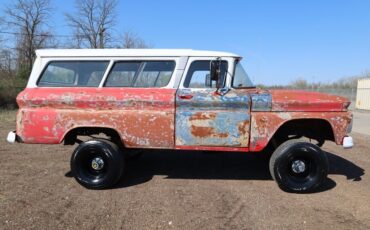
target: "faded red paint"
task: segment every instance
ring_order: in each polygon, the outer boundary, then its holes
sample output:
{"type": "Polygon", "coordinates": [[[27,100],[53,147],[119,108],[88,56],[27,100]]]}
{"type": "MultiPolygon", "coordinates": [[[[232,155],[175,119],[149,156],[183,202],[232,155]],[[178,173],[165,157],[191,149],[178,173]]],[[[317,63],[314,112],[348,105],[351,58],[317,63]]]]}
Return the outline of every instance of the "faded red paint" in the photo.
{"type": "Polygon", "coordinates": [[[327,121],[331,126],[333,130],[334,134],[335,142],[338,144],[342,144],[343,137],[346,136],[348,127],[352,119],[352,113],[345,111],[341,112],[256,112],[252,113],[251,127],[250,146],[250,151],[259,151],[263,149],[268,143],[275,133],[285,122],[297,119],[321,119],[327,121]]]}
{"type": "Polygon", "coordinates": [[[352,118],[351,113],[346,111],[345,105],[349,103],[346,98],[325,94],[299,91],[277,90],[270,91],[254,89],[237,91],[241,94],[248,94],[271,93],[272,99],[271,103],[272,107],[264,111],[256,112],[246,109],[245,114],[250,113],[250,118],[235,123],[237,135],[232,136],[229,129],[229,123],[225,122],[225,128],[217,130],[209,126],[210,122],[223,122],[219,111],[211,112],[206,110],[192,114],[187,123],[192,137],[225,139],[232,137],[239,145],[224,147],[222,143],[215,143],[211,146],[201,146],[175,145],[175,99],[176,89],[141,88],[27,88],[16,98],[20,108],[17,115],[17,135],[26,143],[37,143],[54,144],[61,143],[68,132],[74,128],[83,127],[101,127],[114,129],[118,132],[125,146],[135,148],[161,148],[195,150],[228,151],[260,151],[265,147],[278,129],[287,121],[298,119],[321,119],[327,121],[332,127],[336,144],[341,144],[352,118]]]}
{"type": "Polygon", "coordinates": [[[102,127],[111,128],[117,130],[120,135],[122,140],[127,147],[174,148],[174,114],[175,110],[174,101],[176,89],[161,89],[109,88],[40,88],[30,89],[30,88],[23,91],[17,98],[20,109],[18,115],[17,133],[25,143],[48,143],[53,144],[61,142],[68,131],[78,127],[102,127]]]}
{"type": "Polygon", "coordinates": [[[202,146],[176,146],[176,149],[179,150],[189,150],[206,151],[211,151],[228,152],[248,152],[249,150],[249,148],[245,147],[228,147],[202,146]]]}
{"type": "Polygon", "coordinates": [[[302,111],[319,112],[338,111],[342,111],[344,103],[349,101],[348,99],[339,96],[321,93],[317,92],[313,92],[294,90],[269,90],[272,96],[272,111],[302,111]]]}

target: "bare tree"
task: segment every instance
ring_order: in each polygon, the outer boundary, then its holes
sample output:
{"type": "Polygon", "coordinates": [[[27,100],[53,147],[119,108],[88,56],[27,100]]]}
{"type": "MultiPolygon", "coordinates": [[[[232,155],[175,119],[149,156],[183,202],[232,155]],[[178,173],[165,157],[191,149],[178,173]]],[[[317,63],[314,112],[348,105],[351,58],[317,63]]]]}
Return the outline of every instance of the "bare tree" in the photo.
{"type": "Polygon", "coordinates": [[[116,18],[115,9],[117,4],[117,0],[76,0],[75,4],[77,9],[78,13],[74,14],[65,14],[70,26],[74,28],[74,42],[76,47],[79,48],[87,47],[92,48],[103,48],[109,46],[113,40],[113,28],[115,25],[115,16],[116,18]]]}
{"type": "MultiPolygon", "coordinates": [[[[11,71],[11,67],[12,67],[11,63],[12,63],[10,50],[5,47],[5,38],[0,33],[0,78],[4,77],[2,76],[7,76],[7,73],[11,71]]],[[[2,17],[0,17],[0,28],[3,29],[4,27],[4,18],[2,17]]]]}
{"type": "Polygon", "coordinates": [[[129,32],[125,32],[123,36],[123,42],[121,47],[124,48],[128,49],[133,48],[149,48],[149,45],[135,33],[128,31],[129,32]]]}
{"type": "Polygon", "coordinates": [[[0,52],[0,68],[1,74],[0,76],[13,76],[13,72],[14,68],[12,52],[8,49],[1,49],[0,52]]]}
{"type": "Polygon", "coordinates": [[[5,19],[10,28],[14,28],[14,33],[18,36],[16,37],[17,57],[17,67],[22,69],[26,72],[30,71],[35,58],[35,50],[41,48],[45,47],[52,38],[52,36],[48,29],[48,25],[47,22],[50,16],[51,9],[49,0],[14,0],[12,4],[7,6],[4,11],[6,15],[5,19]]]}

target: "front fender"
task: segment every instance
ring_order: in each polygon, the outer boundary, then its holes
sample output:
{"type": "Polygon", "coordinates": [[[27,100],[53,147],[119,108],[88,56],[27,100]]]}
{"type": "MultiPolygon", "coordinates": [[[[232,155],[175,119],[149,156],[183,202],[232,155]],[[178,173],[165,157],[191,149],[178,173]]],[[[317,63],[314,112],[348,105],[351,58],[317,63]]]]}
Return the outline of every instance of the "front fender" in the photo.
{"type": "Polygon", "coordinates": [[[344,112],[251,112],[251,124],[250,147],[250,151],[260,151],[264,149],[267,145],[276,132],[287,122],[292,120],[305,119],[319,119],[327,121],[330,125],[332,129],[334,135],[335,143],[341,145],[344,138],[348,132],[352,120],[352,116],[351,112],[346,111],[344,112]]]}

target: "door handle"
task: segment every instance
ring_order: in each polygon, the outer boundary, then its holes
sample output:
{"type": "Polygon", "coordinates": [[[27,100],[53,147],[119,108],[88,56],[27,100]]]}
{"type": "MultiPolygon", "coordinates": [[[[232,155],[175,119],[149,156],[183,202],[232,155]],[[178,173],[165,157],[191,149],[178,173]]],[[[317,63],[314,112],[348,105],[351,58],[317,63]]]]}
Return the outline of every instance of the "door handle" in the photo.
{"type": "Polygon", "coordinates": [[[182,94],[184,95],[179,95],[180,100],[181,99],[185,99],[188,100],[193,98],[193,95],[189,94],[182,94]]]}

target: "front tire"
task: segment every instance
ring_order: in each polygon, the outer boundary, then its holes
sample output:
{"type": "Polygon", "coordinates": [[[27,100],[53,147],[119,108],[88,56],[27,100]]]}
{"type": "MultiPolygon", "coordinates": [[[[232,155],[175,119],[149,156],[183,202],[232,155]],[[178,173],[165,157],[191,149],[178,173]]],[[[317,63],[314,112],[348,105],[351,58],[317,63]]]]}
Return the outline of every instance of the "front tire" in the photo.
{"type": "Polygon", "coordinates": [[[107,140],[95,139],[81,143],[74,151],[71,158],[71,170],[78,183],[89,189],[101,189],[110,187],[117,183],[123,173],[124,163],[124,158],[117,145],[107,140]]]}
{"type": "Polygon", "coordinates": [[[273,153],[270,159],[269,167],[272,178],[274,179],[282,190],[289,192],[296,192],[298,193],[311,192],[318,188],[326,180],[328,171],[328,160],[326,154],[316,145],[311,143],[298,140],[289,140],[280,145],[273,153]]]}

